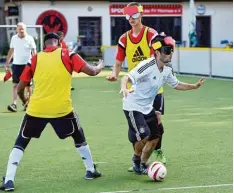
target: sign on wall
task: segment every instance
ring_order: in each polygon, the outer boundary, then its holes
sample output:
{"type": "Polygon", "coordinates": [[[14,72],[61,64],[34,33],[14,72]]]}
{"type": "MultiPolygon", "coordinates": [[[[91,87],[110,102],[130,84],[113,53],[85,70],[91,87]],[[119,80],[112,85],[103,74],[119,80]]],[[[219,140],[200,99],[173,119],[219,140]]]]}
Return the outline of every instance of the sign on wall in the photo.
{"type": "Polygon", "coordinates": [[[197,14],[202,15],[204,15],[206,10],[206,7],[204,5],[200,4],[197,6],[197,14]]]}
{"type": "MultiPolygon", "coordinates": [[[[144,11],[144,15],[182,15],[182,10],[183,12],[182,5],[180,4],[145,4],[144,6],[143,4],[144,11]]],[[[111,4],[109,7],[109,11],[110,15],[123,15],[123,8],[127,5],[125,4],[111,4]]]]}
{"type": "Polygon", "coordinates": [[[8,16],[19,16],[19,10],[18,6],[8,6],[7,15],[8,16]]]}
{"type": "Polygon", "coordinates": [[[44,33],[52,32],[56,32],[61,31],[64,33],[64,37],[65,36],[67,32],[68,26],[67,22],[64,16],[64,15],[59,12],[55,10],[48,10],[40,14],[38,18],[37,17],[36,25],[43,25],[44,33]]]}

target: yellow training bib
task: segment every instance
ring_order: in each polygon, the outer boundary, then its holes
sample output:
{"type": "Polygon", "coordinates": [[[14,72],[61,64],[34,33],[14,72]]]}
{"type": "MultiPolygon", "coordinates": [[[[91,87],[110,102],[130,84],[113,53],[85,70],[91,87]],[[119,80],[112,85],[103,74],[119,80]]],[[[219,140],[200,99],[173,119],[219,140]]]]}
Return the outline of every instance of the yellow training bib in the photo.
{"type": "Polygon", "coordinates": [[[29,104],[27,110],[27,114],[37,117],[46,118],[55,118],[64,116],[68,114],[73,110],[71,98],[71,84],[72,76],[67,70],[61,58],[61,47],[51,52],[42,52],[38,53],[37,58],[37,62],[35,72],[33,77],[34,85],[34,90],[32,95],[30,98],[29,104]]]}
{"type": "MultiPolygon", "coordinates": [[[[130,34],[129,36],[130,31],[128,31],[126,35],[127,39],[126,54],[128,65],[128,71],[130,71],[142,61],[151,57],[150,53],[151,50],[148,44],[147,37],[148,27],[145,27],[143,35],[141,39],[138,43],[133,43],[130,38],[130,34]]],[[[158,92],[158,94],[161,94],[163,92],[163,88],[161,87],[158,92]]],[[[132,84],[128,84],[128,88],[130,88],[132,84]]]]}

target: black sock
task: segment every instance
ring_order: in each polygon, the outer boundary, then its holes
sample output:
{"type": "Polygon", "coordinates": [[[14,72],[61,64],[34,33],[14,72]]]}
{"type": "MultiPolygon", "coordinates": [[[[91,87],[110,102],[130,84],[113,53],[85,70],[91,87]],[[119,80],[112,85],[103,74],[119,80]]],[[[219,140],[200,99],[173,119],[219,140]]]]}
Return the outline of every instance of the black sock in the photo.
{"type": "Polygon", "coordinates": [[[162,135],[163,137],[164,129],[162,123],[161,123],[157,126],[160,128],[161,132],[161,136],[155,148],[155,150],[157,150],[161,149],[162,141],[162,135]]]}
{"type": "Polygon", "coordinates": [[[162,139],[162,138],[161,136],[155,148],[155,150],[157,150],[161,149],[162,139]]]}
{"type": "Polygon", "coordinates": [[[140,164],[141,160],[141,157],[134,154],[133,158],[132,156],[132,161],[137,164],[140,164]]]}

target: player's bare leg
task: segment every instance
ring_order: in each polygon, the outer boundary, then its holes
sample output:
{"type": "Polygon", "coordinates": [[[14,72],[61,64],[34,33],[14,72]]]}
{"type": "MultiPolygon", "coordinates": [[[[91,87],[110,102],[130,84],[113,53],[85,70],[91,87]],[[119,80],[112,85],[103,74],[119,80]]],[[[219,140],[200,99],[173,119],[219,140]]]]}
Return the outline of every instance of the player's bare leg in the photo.
{"type": "Polygon", "coordinates": [[[142,151],[141,160],[142,163],[146,163],[151,155],[157,144],[159,140],[159,138],[157,139],[147,141],[142,151]]]}
{"type": "Polygon", "coordinates": [[[144,139],[140,141],[135,143],[134,146],[134,151],[135,155],[140,156],[141,156],[142,152],[142,150],[144,147],[148,139],[148,137],[144,138],[144,139]]]}
{"type": "Polygon", "coordinates": [[[18,97],[17,92],[17,85],[19,84],[14,83],[13,86],[13,96],[12,94],[13,98],[13,103],[10,105],[8,105],[7,109],[12,112],[16,112],[17,110],[17,95],[18,97]]]}
{"type": "Polygon", "coordinates": [[[25,87],[25,98],[27,99],[27,103],[24,103],[23,101],[24,111],[26,111],[28,105],[28,101],[32,93],[32,86],[29,86],[25,87]]]}
{"type": "Polygon", "coordinates": [[[154,150],[156,146],[159,141],[159,138],[156,139],[150,140],[149,139],[146,143],[142,151],[141,160],[141,167],[142,173],[147,174],[147,166],[146,164],[151,155],[154,150]]]}
{"type": "Polygon", "coordinates": [[[32,86],[27,86],[26,89],[26,98],[30,98],[30,97],[32,93],[32,86]]]}

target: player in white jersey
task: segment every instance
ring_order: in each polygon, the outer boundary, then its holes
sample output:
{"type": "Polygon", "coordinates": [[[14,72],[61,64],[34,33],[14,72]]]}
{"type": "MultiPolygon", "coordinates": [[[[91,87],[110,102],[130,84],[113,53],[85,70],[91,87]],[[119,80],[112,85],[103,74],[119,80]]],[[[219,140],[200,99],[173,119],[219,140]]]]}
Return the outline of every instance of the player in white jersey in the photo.
{"type": "Polygon", "coordinates": [[[171,62],[172,55],[174,51],[175,41],[170,37],[157,35],[152,41],[152,46],[155,52],[153,57],[143,61],[139,64],[131,71],[121,79],[121,91],[123,94],[123,109],[129,125],[129,131],[128,133],[130,142],[134,145],[133,169],[136,174],[147,174],[147,166],[146,164],[149,158],[157,144],[162,134],[161,127],[158,127],[158,121],[155,112],[153,108],[153,104],[156,94],[161,86],[162,87],[165,82],[171,87],[177,90],[188,90],[197,89],[205,82],[202,78],[195,84],[183,83],[177,80],[177,79],[174,75],[171,67],[166,65],[171,62]],[[129,81],[133,85],[130,91],[127,86],[129,81]]]}

